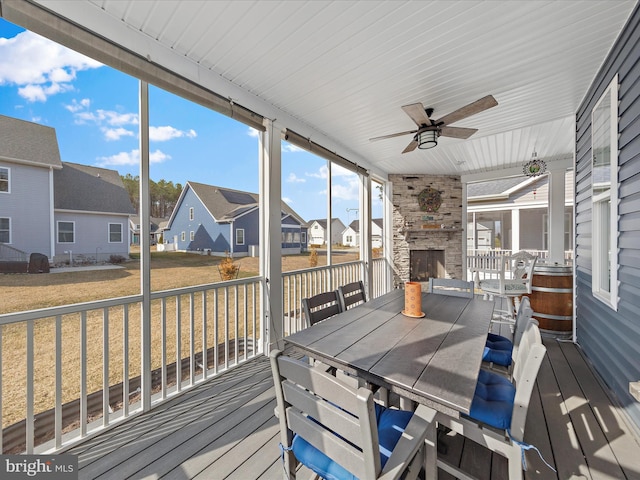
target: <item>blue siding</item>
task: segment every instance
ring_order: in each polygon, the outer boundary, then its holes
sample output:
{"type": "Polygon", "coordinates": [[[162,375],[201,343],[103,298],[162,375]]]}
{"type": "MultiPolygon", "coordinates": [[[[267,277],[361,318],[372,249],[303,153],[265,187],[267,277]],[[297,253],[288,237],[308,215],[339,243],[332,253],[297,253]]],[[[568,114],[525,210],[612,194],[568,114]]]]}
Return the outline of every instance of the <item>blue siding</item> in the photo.
{"type": "Polygon", "coordinates": [[[628,394],[629,382],[640,380],[640,272],[640,81],[640,9],[637,5],[630,19],[594,81],[577,113],[576,138],[576,178],[575,182],[576,214],[576,318],[577,340],[604,380],[616,395],[634,422],[640,427],[640,404],[628,394]],[[619,296],[617,312],[593,297],[591,290],[592,276],[592,263],[591,142],[591,111],[615,75],[619,74],[619,158],[619,177],[618,266],[619,296]]]}
{"type": "Polygon", "coordinates": [[[184,251],[195,251],[209,249],[214,253],[221,254],[232,251],[231,244],[231,226],[227,223],[218,224],[200,201],[191,188],[188,188],[178,206],[170,226],[170,230],[165,231],[165,242],[172,243],[177,235],[177,249],[184,251]],[[189,212],[192,206],[194,211],[193,220],[190,220],[189,212]],[[190,233],[194,231],[194,241],[190,239],[190,233]],[[185,232],[185,241],[181,239],[182,232],[185,232]]]}

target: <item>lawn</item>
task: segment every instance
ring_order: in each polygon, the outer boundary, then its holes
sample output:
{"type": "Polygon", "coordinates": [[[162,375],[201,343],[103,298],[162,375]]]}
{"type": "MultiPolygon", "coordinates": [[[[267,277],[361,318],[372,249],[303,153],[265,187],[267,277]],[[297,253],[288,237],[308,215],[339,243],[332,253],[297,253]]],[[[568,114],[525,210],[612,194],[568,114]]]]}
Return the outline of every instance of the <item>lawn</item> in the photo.
{"type": "MultiPolygon", "coordinates": [[[[132,259],[114,270],[73,271],[65,273],[0,275],[0,288],[2,292],[0,314],[10,313],[140,294],[139,254],[133,252],[132,259]]],[[[24,324],[2,326],[2,426],[6,427],[24,418],[26,399],[26,328],[24,324]]],[[[217,265],[223,259],[219,257],[173,252],[151,252],[151,290],[156,291],[217,282],[221,280],[217,265]]],[[[36,413],[52,408],[55,401],[55,318],[36,321],[34,327],[34,344],[37,352],[34,359],[36,413]]],[[[62,318],[63,403],[78,398],[80,361],[80,318],[76,315],[62,318]]],[[[92,311],[87,315],[87,335],[89,339],[86,356],[88,392],[101,390],[103,381],[103,337],[104,319],[102,311],[92,311]]],[[[124,315],[122,310],[111,309],[108,318],[110,363],[109,368],[109,384],[114,385],[122,381],[124,315]]],[[[139,307],[135,304],[128,313],[129,345],[129,377],[139,375],[139,360],[140,316],[139,307]]],[[[177,319],[175,300],[167,302],[167,362],[176,362],[177,319]]],[[[156,303],[152,308],[152,369],[161,366],[160,308],[156,303]]],[[[288,271],[309,268],[309,254],[283,257],[283,270],[288,271]]],[[[239,277],[250,277],[258,274],[258,258],[248,257],[234,260],[240,267],[239,277]]],[[[182,320],[184,324],[181,329],[182,357],[189,355],[189,333],[187,320],[182,320]]],[[[224,322],[219,328],[217,340],[211,327],[206,341],[209,347],[224,339],[224,322]]],[[[357,252],[338,252],[333,263],[340,263],[357,260],[357,252]]],[[[239,319],[240,329],[234,332],[235,318],[229,318],[230,338],[244,335],[244,319],[239,319]]],[[[190,298],[183,296],[181,303],[182,318],[189,319],[190,298]]],[[[195,343],[196,352],[202,349],[201,325],[196,322],[195,343]]],[[[201,298],[195,297],[195,312],[201,311],[201,298]]],[[[241,290],[237,295],[241,306],[245,295],[241,290]]],[[[229,304],[234,305],[235,292],[230,292],[229,304]]],[[[326,264],[326,258],[320,253],[319,265],[326,264]]],[[[253,316],[251,297],[247,317],[253,316]]],[[[209,298],[208,309],[212,311],[214,302],[209,298]]],[[[251,321],[246,334],[253,335],[251,321]]],[[[221,297],[218,306],[220,312],[224,305],[221,297]]]]}

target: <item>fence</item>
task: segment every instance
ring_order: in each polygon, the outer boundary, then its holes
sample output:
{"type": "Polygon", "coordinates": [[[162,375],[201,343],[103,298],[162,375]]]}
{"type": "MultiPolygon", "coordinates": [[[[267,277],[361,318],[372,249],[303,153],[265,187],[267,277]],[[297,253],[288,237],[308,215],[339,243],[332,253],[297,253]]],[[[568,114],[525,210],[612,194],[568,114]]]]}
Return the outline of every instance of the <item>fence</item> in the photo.
{"type": "Polygon", "coordinates": [[[16,419],[0,433],[0,452],[40,453],[54,451],[142,411],[142,395],[148,395],[152,404],[157,404],[227,369],[261,353],[261,276],[237,280],[151,293],[151,368],[152,392],[140,391],[142,335],[141,328],[142,295],[138,295],[11,314],[0,315],[0,399],[0,418],[16,419]]]}

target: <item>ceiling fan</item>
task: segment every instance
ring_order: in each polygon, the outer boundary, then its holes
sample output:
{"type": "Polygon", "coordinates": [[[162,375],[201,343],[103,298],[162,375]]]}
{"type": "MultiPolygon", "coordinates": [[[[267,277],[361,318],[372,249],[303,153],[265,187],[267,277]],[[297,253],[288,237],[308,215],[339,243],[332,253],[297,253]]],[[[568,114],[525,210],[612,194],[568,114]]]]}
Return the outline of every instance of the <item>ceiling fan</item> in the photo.
{"type": "Polygon", "coordinates": [[[478,129],[448,126],[453,123],[498,105],[498,103],[491,94],[452,112],[437,120],[430,119],[434,109],[424,107],[422,103],[415,103],[401,107],[416,124],[419,129],[371,138],[370,141],[386,139],[409,134],[415,134],[412,140],[402,153],[407,153],[417,149],[426,149],[435,147],[439,136],[467,139],[477,131],[478,129]]]}

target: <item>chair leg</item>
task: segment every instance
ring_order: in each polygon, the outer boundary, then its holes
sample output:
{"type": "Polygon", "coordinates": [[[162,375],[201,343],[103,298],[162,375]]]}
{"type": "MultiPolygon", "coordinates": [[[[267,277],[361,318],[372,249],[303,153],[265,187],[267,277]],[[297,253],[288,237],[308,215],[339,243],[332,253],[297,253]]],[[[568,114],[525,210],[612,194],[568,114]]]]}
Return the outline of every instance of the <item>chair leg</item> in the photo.
{"type": "Polygon", "coordinates": [[[508,462],[508,466],[509,480],[523,480],[522,459],[522,450],[519,445],[515,444],[509,449],[507,458],[508,462]]]}

